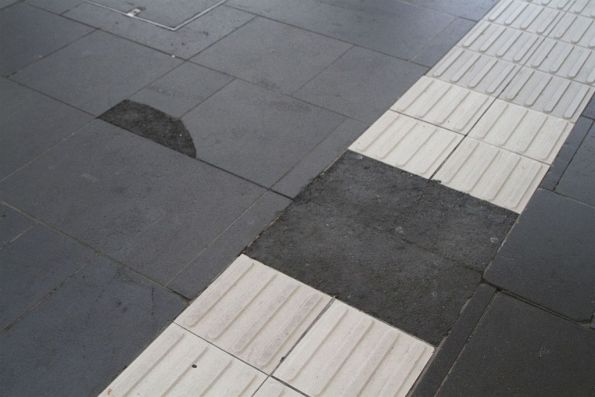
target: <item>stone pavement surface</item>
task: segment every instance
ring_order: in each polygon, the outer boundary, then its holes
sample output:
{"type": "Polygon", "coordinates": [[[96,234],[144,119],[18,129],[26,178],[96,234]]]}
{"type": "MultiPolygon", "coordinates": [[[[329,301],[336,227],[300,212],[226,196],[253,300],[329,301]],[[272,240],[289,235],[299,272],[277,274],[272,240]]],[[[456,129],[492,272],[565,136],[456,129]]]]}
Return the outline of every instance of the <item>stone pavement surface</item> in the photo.
{"type": "Polygon", "coordinates": [[[243,395],[256,396],[451,396],[595,396],[595,150],[595,0],[371,0],[213,0],[164,2],[155,0],[0,0],[0,389],[5,396],[243,395]]]}

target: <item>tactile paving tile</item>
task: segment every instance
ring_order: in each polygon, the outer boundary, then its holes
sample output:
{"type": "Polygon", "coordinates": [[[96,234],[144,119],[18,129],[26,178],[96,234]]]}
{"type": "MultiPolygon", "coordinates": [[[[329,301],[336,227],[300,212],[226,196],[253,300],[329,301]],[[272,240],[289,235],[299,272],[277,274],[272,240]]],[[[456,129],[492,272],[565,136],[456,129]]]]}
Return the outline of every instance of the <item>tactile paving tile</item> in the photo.
{"type": "Polygon", "coordinates": [[[595,53],[593,50],[583,47],[548,38],[543,41],[526,64],[526,66],[567,79],[572,80],[591,85],[595,85],[595,53]]]}
{"type": "Polygon", "coordinates": [[[498,4],[486,17],[487,21],[518,29],[543,35],[548,33],[563,13],[553,8],[546,7],[520,0],[501,0],[498,4]]]}
{"type": "Polygon", "coordinates": [[[565,13],[555,25],[551,32],[548,35],[548,37],[584,47],[592,49],[595,48],[595,19],[569,13],[565,13]]]}
{"type": "Polygon", "coordinates": [[[581,15],[586,17],[595,18],[595,0],[574,0],[566,11],[571,13],[581,15]]]}
{"type": "Polygon", "coordinates": [[[266,379],[266,375],[224,352],[173,323],[126,369],[101,393],[99,397],[156,396],[251,396],[266,379]]]}
{"type": "Polygon", "coordinates": [[[522,211],[547,171],[548,166],[542,163],[470,138],[466,138],[437,172],[434,179],[451,188],[490,202],[501,207],[506,208],[518,213],[522,211]]]}
{"type": "Polygon", "coordinates": [[[562,11],[564,11],[568,9],[574,0],[523,0],[537,5],[553,8],[562,11]]]}
{"type": "Polygon", "coordinates": [[[491,144],[516,153],[548,164],[552,163],[573,126],[571,122],[554,117],[503,101],[497,99],[471,131],[469,137],[491,144]]]}
{"type": "Polygon", "coordinates": [[[511,62],[516,63],[523,63],[534,51],[539,43],[543,40],[542,36],[496,24],[480,21],[458,44],[460,47],[511,62]]]}
{"type": "Polygon", "coordinates": [[[268,378],[258,391],[254,395],[254,397],[306,397],[303,394],[291,388],[272,378],[268,378]]]}
{"type": "Polygon", "coordinates": [[[224,350],[263,371],[269,373],[273,370],[330,301],[330,297],[242,254],[231,264],[229,268],[202,293],[175,321],[180,325],[224,350]]]}
{"type": "Polygon", "coordinates": [[[432,346],[383,323],[338,301],[334,301],[330,308],[326,311],[275,372],[274,376],[310,396],[405,396],[423,369],[433,352],[432,346]]]}
{"type": "Polygon", "coordinates": [[[532,69],[524,67],[519,71],[500,96],[500,98],[531,109],[575,122],[588,102],[593,92],[593,88],[589,86],[566,79],[561,78],[532,69]]]}
{"type": "Polygon", "coordinates": [[[464,136],[389,110],[381,117],[361,136],[350,146],[351,150],[412,173],[429,179],[464,136]]]}
{"type": "Polygon", "coordinates": [[[390,108],[395,111],[462,134],[467,134],[474,124],[494,100],[493,97],[435,79],[423,76],[390,108]]]}
{"type": "Polygon", "coordinates": [[[492,96],[497,96],[511,80],[520,67],[512,63],[508,62],[492,57],[482,55],[476,52],[468,51],[456,46],[433,68],[429,71],[428,76],[435,78],[492,96]]]}

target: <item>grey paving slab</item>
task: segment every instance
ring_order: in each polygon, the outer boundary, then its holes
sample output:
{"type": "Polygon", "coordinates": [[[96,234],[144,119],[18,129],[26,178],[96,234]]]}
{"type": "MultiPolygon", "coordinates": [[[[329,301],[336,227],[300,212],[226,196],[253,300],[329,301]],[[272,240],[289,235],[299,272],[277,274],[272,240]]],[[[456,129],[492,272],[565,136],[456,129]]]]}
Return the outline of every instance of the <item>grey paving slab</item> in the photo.
{"type": "Polygon", "coordinates": [[[184,59],[188,59],[217,41],[235,29],[252,19],[254,16],[245,12],[224,6],[219,7],[186,25],[175,32],[164,29],[145,22],[126,17],[106,9],[84,3],[65,14],[68,18],[72,18],[148,46],[184,59]]]}
{"type": "Polygon", "coordinates": [[[44,302],[8,330],[0,334],[0,358],[3,364],[0,369],[0,382],[5,395],[26,397],[31,396],[95,396],[133,360],[185,306],[183,300],[176,295],[97,255],[86,267],[65,283],[44,302]]]}
{"type": "Polygon", "coordinates": [[[7,7],[15,3],[20,0],[0,0],[0,9],[7,7]]]}
{"type": "Polygon", "coordinates": [[[96,255],[93,251],[66,237],[39,225],[37,225],[23,234],[11,244],[0,251],[0,262],[2,266],[0,270],[0,330],[11,324],[28,309],[32,307],[74,273],[89,263],[94,263],[96,255]]]}
{"type": "Polygon", "coordinates": [[[170,282],[168,283],[168,287],[191,299],[203,292],[210,284],[220,274],[238,257],[242,250],[256,238],[260,232],[268,226],[279,214],[285,208],[290,204],[290,200],[272,192],[266,192],[213,242],[200,253],[198,257],[170,282]]]}
{"type": "Polygon", "coordinates": [[[383,8],[369,2],[304,0],[300,1],[286,0],[232,0],[226,4],[306,29],[404,59],[412,59],[454,20],[453,16],[400,2],[382,2],[383,8]]]}
{"type": "Polygon", "coordinates": [[[2,126],[2,134],[0,134],[0,179],[5,177],[37,156],[77,130],[93,118],[92,116],[5,79],[0,78],[0,118],[2,126]]]}
{"type": "Polygon", "coordinates": [[[183,121],[193,137],[197,152],[197,157],[231,172],[268,187],[277,181],[344,121],[344,117],[328,111],[264,89],[242,81],[236,80],[224,88],[183,117],[183,121]]]}
{"type": "MultiPolygon", "coordinates": [[[[432,189],[449,190],[444,187],[367,158],[348,152],[303,191],[274,224],[268,229],[247,249],[246,254],[397,327],[414,334],[431,343],[438,344],[456,320],[463,305],[479,284],[481,274],[469,265],[448,259],[438,250],[432,251],[409,239],[417,236],[403,225],[418,222],[419,233],[423,233],[426,223],[441,229],[440,239],[450,233],[455,236],[446,238],[464,252],[472,252],[471,260],[476,254],[473,249],[483,252],[485,264],[490,260],[498,245],[491,247],[489,240],[499,228],[492,225],[489,215],[490,205],[483,208],[463,202],[457,204],[468,209],[449,212],[453,218],[468,216],[471,220],[458,224],[452,219],[436,221],[416,209],[422,206],[441,205],[419,202],[432,189]],[[470,235],[469,227],[480,237],[464,238],[470,235]]],[[[499,240],[505,232],[500,231],[499,240]]],[[[433,194],[444,199],[448,197],[433,194]]]]}
{"type": "Polygon", "coordinates": [[[591,119],[595,119],[595,96],[593,96],[586,107],[583,111],[582,116],[587,117],[591,119]]]}
{"type": "Polygon", "coordinates": [[[590,320],[595,311],[595,269],[592,264],[595,253],[593,238],[595,231],[595,209],[546,190],[538,190],[515,226],[492,264],[486,272],[485,278],[490,282],[529,300],[580,321],[590,320]]]}
{"type": "Polygon", "coordinates": [[[541,397],[558,396],[591,396],[595,388],[595,361],[593,357],[595,353],[595,336],[592,331],[554,316],[539,309],[505,295],[498,294],[488,309],[471,338],[443,384],[437,396],[537,396],[541,397]]]}
{"type": "MultiPolygon", "coordinates": [[[[476,21],[480,20],[499,0],[476,0],[471,2],[467,0],[404,0],[405,2],[447,13],[476,21]]],[[[386,2],[389,0],[380,0],[386,2]]]]}
{"type": "Polygon", "coordinates": [[[26,0],[26,3],[34,6],[57,14],[61,14],[71,9],[84,2],[84,0],[26,0]]]}
{"type": "Polygon", "coordinates": [[[7,206],[0,204],[0,249],[1,249],[15,240],[33,226],[33,223],[25,216],[7,206]]]}
{"type": "Polygon", "coordinates": [[[38,60],[66,45],[73,42],[92,31],[92,28],[21,3],[11,7],[0,11],[0,75],[9,75],[38,60]]]}
{"type": "Polygon", "coordinates": [[[343,123],[324,140],[309,153],[302,158],[298,163],[273,186],[273,190],[292,198],[297,196],[313,179],[326,169],[345,152],[350,145],[363,133],[368,126],[365,124],[352,119],[346,119],[343,123]]]}
{"type": "Polygon", "coordinates": [[[164,284],[224,230],[262,194],[263,190],[251,184],[131,133],[98,120],[85,127],[76,135],[42,155],[37,161],[17,172],[0,184],[0,197],[9,203],[16,203],[26,212],[53,225],[164,284]]]}
{"type": "Polygon", "coordinates": [[[558,153],[554,161],[550,167],[547,173],[541,182],[540,187],[546,189],[551,190],[555,189],[564,173],[587,135],[592,127],[593,121],[585,117],[580,116],[558,153]]]}
{"type": "Polygon", "coordinates": [[[591,205],[595,207],[595,127],[592,125],[578,150],[565,171],[556,189],[556,191],[591,205]]]}
{"type": "Polygon", "coordinates": [[[321,72],[336,59],[351,47],[349,44],[266,19],[256,18],[244,26],[194,57],[193,61],[211,68],[225,72],[269,89],[286,93],[292,93],[316,75],[321,72]]]}
{"type": "Polygon", "coordinates": [[[295,96],[315,104],[338,112],[358,120],[370,123],[374,121],[387,109],[412,85],[426,72],[426,68],[372,51],[357,46],[348,51],[331,66],[296,92],[295,96]]]}
{"type": "Polygon", "coordinates": [[[97,31],[18,72],[12,78],[24,84],[90,113],[97,115],[102,113],[126,97],[134,93],[178,65],[180,61],[155,51],[103,32],[97,31]]]}
{"type": "Polygon", "coordinates": [[[188,62],[181,65],[131,97],[132,100],[149,105],[170,115],[178,118],[202,102],[234,79],[224,74],[188,62]]]}

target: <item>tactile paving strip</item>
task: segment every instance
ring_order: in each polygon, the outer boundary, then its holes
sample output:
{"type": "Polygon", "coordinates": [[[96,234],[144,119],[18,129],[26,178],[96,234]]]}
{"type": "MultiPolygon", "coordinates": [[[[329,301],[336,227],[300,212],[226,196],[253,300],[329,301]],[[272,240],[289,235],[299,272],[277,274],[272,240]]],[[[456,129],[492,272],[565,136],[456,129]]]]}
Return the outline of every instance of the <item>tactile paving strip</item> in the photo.
{"type": "Polygon", "coordinates": [[[526,64],[526,66],[567,79],[594,86],[595,82],[595,53],[593,50],[548,38],[544,40],[526,64]]]}
{"type": "Polygon", "coordinates": [[[563,13],[553,8],[545,7],[519,0],[501,0],[487,16],[487,21],[499,24],[513,28],[543,35],[547,35],[551,30],[563,13]]]}
{"type": "Polygon", "coordinates": [[[568,13],[565,13],[556,24],[548,37],[591,49],[595,48],[595,21],[593,18],[585,17],[568,13]]]}
{"type": "Polygon", "coordinates": [[[258,391],[254,395],[254,397],[304,397],[306,396],[297,391],[285,385],[278,381],[273,378],[268,378],[258,391]]]}

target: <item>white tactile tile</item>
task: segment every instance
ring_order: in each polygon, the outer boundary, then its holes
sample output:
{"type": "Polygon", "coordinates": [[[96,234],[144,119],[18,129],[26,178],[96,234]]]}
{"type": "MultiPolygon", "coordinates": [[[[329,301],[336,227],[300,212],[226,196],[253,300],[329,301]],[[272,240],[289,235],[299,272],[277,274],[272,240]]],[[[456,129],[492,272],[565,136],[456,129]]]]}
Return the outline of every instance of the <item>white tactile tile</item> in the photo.
{"type": "Polygon", "coordinates": [[[495,6],[485,19],[490,22],[495,23],[514,28],[543,35],[548,33],[563,13],[555,9],[520,0],[502,0],[495,6]]]}
{"type": "Polygon", "coordinates": [[[423,76],[390,108],[395,111],[462,134],[467,134],[474,124],[494,100],[493,97],[435,79],[423,76]]]}
{"type": "Polygon", "coordinates": [[[362,135],[350,146],[351,150],[422,177],[429,178],[452,151],[464,136],[459,134],[389,110],[379,119],[362,135]]]}
{"type": "Polygon", "coordinates": [[[514,76],[520,67],[513,63],[498,59],[493,57],[481,55],[480,53],[465,50],[459,47],[455,47],[433,68],[429,71],[428,76],[442,80],[447,82],[489,95],[497,96],[514,76]]]}
{"type": "Polygon", "coordinates": [[[519,64],[524,62],[532,53],[543,39],[543,37],[533,33],[506,27],[501,25],[480,21],[458,44],[460,47],[511,62],[519,64]]]}
{"type": "Polygon", "coordinates": [[[573,126],[571,122],[554,117],[503,101],[497,99],[472,130],[468,136],[487,143],[548,164],[552,163],[573,126]]]}
{"type": "Polygon", "coordinates": [[[548,169],[548,165],[470,138],[466,138],[437,172],[434,179],[451,188],[490,202],[501,207],[506,208],[518,213],[522,211],[548,169]]]}
{"type": "Polygon", "coordinates": [[[593,92],[593,88],[589,86],[566,79],[561,78],[529,68],[522,68],[519,72],[509,84],[501,95],[500,98],[531,109],[575,122],[588,102],[593,92]]]}
{"type": "Polygon", "coordinates": [[[330,301],[330,297],[244,255],[240,255],[219,278],[215,281],[176,319],[176,323],[263,371],[269,373],[273,370],[330,301]]]}
{"type": "Polygon", "coordinates": [[[568,9],[574,0],[523,0],[531,3],[543,6],[553,8],[562,11],[564,11],[568,9]]]}
{"type": "Polygon", "coordinates": [[[548,37],[584,47],[594,49],[595,47],[595,19],[569,13],[565,13],[559,20],[549,34],[548,37]]]}
{"type": "Polygon", "coordinates": [[[419,340],[381,322],[336,300],[294,349],[274,374],[278,378],[310,396],[405,396],[425,366],[433,351],[433,347],[419,340]]]}
{"type": "Polygon", "coordinates": [[[173,323],[125,370],[101,393],[99,397],[150,396],[251,396],[266,379],[266,375],[228,354],[220,350],[173,323]]]}
{"type": "Polygon", "coordinates": [[[548,38],[543,41],[526,64],[526,66],[567,79],[576,81],[593,86],[595,83],[595,51],[587,48],[548,38]]]}
{"type": "Polygon", "coordinates": [[[306,397],[302,393],[298,392],[291,388],[272,378],[268,378],[258,391],[254,395],[254,397],[306,397]]]}
{"type": "Polygon", "coordinates": [[[567,10],[568,12],[580,15],[591,18],[595,18],[595,0],[573,0],[567,10]]]}

